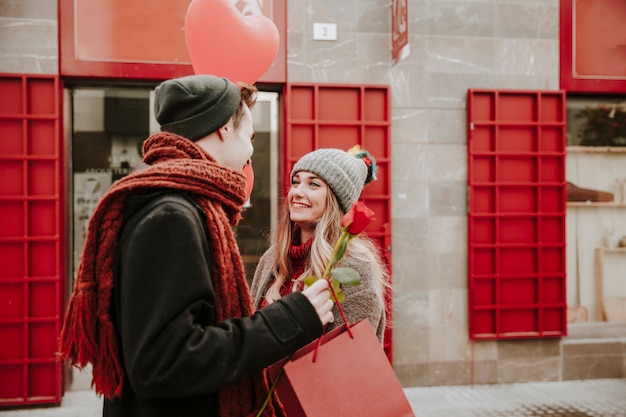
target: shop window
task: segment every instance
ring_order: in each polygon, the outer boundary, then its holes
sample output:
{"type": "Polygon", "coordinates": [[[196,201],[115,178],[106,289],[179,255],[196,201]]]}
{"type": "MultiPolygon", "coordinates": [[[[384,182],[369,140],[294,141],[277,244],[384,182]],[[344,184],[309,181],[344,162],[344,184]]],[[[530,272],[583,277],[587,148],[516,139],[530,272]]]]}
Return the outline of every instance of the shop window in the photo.
{"type": "MultiPolygon", "coordinates": [[[[115,181],[129,174],[141,160],[143,141],[152,133],[159,132],[159,127],[152,113],[153,91],[150,87],[137,88],[123,87],[78,87],[71,90],[72,105],[71,176],[71,213],[73,277],[78,268],[89,220],[101,198],[115,181]]],[[[275,222],[278,200],[277,172],[278,168],[278,93],[260,92],[255,106],[252,110],[255,133],[255,152],[252,159],[255,172],[255,186],[251,197],[244,208],[243,219],[235,230],[245,267],[247,277],[250,282],[256,265],[268,246],[271,227],[275,222]]]]}
{"type": "Polygon", "coordinates": [[[572,323],[600,321],[626,321],[626,288],[623,284],[623,272],[626,268],[626,223],[624,215],[626,208],[626,96],[614,96],[588,95],[584,96],[569,96],[567,100],[567,146],[566,167],[567,191],[567,257],[568,321],[572,323]]]}
{"type": "Polygon", "coordinates": [[[72,239],[73,253],[73,271],[76,272],[82,251],[89,219],[100,199],[113,183],[129,173],[141,160],[141,147],[144,139],[150,135],[150,89],[106,88],[77,88],[72,91],[72,148],[71,163],[72,213],[71,223],[73,231],[72,239]]]}
{"type": "Polygon", "coordinates": [[[590,97],[570,96],[567,100],[567,146],[626,146],[626,96],[596,96],[590,97]]]}

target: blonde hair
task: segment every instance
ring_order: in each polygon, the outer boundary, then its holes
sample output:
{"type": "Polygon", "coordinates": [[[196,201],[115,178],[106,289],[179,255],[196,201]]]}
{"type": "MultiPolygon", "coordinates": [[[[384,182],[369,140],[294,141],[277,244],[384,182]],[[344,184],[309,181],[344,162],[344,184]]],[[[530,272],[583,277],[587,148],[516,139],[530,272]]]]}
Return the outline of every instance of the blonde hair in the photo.
{"type": "MultiPolygon", "coordinates": [[[[342,233],[341,220],[344,214],[334,194],[328,189],[325,209],[315,226],[315,230],[308,261],[304,271],[297,279],[299,281],[308,276],[322,277],[333,252],[335,243],[342,233]]],[[[282,203],[282,211],[277,225],[276,258],[276,264],[274,270],[275,280],[268,290],[266,297],[268,304],[280,299],[280,288],[290,279],[292,268],[289,256],[289,249],[293,241],[297,226],[290,220],[287,197],[282,203]]],[[[378,277],[383,285],[388,286],[389,276],[387,269],[380,256],[377,245],[369,238],[360,235],[352,239],[347,248],[345,256],[367,265],[373,276],[378,277]]]]}

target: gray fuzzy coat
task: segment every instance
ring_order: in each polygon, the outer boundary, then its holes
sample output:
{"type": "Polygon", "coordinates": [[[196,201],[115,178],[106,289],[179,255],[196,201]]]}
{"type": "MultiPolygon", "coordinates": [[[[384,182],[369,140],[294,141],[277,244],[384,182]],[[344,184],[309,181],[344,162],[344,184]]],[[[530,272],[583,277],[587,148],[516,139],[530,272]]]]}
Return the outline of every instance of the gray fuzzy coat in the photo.
{"type": "MultiPolygon", "coordinates": [[[[385,304],[383,294],[383,285],[379,277],[374,276],[368,265],[360,263],[346,255],[338,264],[339,267],[351,267],[359,273],[361,283],[355,286],[349,285],[342,285],[346,300],[341,304],[349,324],[354,324],[362,319],[369,319],[377,336],[382,343],[386,323],[385,304]]],[[[262,256],[257,266],[251,287],[251,291],[255,308],[259,308],[264,296],[274,280],[274,272],[276,257],[276,249],[273,245],[262,256]]],[[[342,324],[343,320],[336,305],[333,307],[334,322],[328,324],[327,332],[342,324]]]]}

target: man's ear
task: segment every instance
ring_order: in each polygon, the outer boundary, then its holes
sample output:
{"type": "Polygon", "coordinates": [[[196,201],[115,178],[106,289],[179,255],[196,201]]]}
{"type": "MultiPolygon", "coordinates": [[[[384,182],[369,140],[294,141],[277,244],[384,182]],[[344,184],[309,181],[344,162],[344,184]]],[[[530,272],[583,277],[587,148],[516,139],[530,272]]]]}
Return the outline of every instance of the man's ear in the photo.
{"type": "Polygon", "coordinates": [[[230,130],[228,124],[219,128],[217,132],[220,139],[220,140],[225,141],[227,137],[230,130]]]}

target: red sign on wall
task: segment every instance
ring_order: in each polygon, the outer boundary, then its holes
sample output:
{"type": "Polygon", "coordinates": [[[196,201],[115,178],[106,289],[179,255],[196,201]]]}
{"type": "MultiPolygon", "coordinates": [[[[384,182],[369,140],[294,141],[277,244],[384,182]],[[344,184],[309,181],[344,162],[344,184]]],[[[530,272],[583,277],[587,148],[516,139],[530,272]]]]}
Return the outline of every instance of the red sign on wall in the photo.
{"type": "MultiPolygon", "coordinates": [[[[191,0],[114,0],[99,2],[88,0],[60,0],[61,75],[68,76],[161,79],[194,74],[185,40],[185,16],[191,0]]],[[[271,19],[277,26],[281,40],[276,58],[266,73],[261,77],[260,82],[286,82],[286,60],[285,49],[286,27],[286,0],[261,1],[257,0],[231,0],[244,15],[263,15],[271,19]]]]}
{"type": "Polygon", "coordinates": [[[624,43],[626,38],[626,27],[623,23],[626,19],[626,3],[622,0],[561,0],[560,17],[561,52],[560,57],[560,80],[561,88],[573,92],[597,92],[624,93],[626,89],[626,47],[624,43]]]}
{"type": "Polygon", "coordinates": [[[392,64],[395,65],[403,59],[409,54],[408,29],[408,0],[392,0],[392,64]]]}
{"type": "Polygon", "coordinates": [[[626,80],[626,27],[624,23],[626,19],[626,3],[622,0],[579,0],[574,5],[574,35],[573,42],[575,59],[574,64],[574,70],[575,76],[583,78],[588,77],[626,80]]]}

